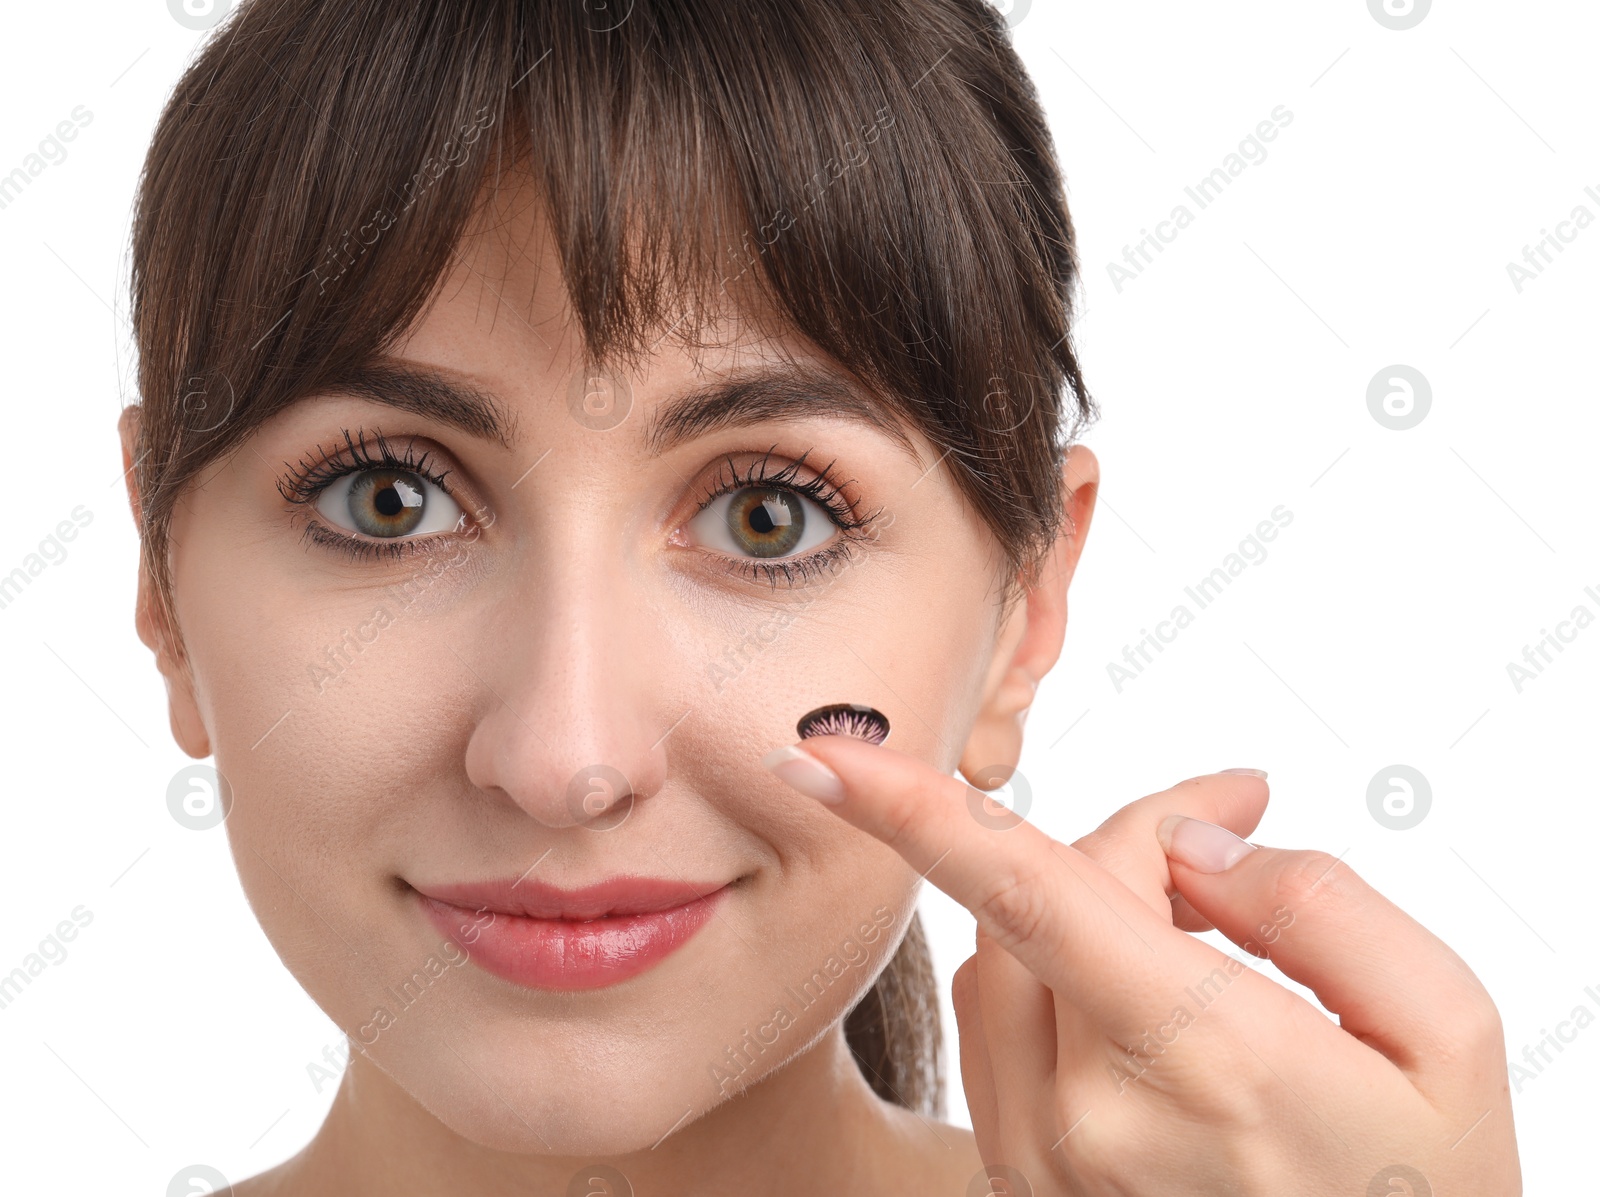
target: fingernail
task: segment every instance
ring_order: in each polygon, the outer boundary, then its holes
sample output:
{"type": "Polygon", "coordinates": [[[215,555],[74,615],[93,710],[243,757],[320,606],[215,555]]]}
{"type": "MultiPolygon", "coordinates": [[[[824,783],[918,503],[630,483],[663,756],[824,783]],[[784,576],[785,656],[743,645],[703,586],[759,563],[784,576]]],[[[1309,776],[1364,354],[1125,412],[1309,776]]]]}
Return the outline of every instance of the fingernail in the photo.
{"type": "Polygon", "coordinates": [[[819,760],[801,749],[792,745],[775,749],[762,757],[760,763],[783,781],[802,793],[826,804],[835,805],[843,801],[845,794],[841,779],[819,760]]]}
{"type": "Polygon", "coordinates": [[[1167,855],[1202,873],[1218,873],[1224,871],[1255,849],[1255,845],[1246,842],[1224,827],[1202,820],[1175,814],[1167,816],[1157,827],[1157,838],[1167,855]]]}
{"type": "Polygon", "coordinates": [[[1231,768],[1220,771],[1226,774],[1247,775],[1258,777],[1264,779],[1268,776],[1266,771],[1252,768],[1231,768]]]}

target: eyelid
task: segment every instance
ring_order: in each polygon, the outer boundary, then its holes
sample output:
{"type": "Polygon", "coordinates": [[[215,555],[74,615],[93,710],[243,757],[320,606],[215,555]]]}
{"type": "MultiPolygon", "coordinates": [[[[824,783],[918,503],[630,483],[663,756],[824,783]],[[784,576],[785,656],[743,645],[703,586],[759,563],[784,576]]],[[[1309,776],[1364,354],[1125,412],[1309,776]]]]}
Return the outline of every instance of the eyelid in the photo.
{"type": "Polygon", "coordinates": [[[727,572],[756,581],[763,572],[775,590],[779,575],[794,589],[797,575],[808,585],[811,575],[831,570],[837,564],[853,557],[857,542],[876,541],[879,531],[893,522],[892,517],[880,523],[883,507],[861,515],[843,489],[856,483],[854,478],[841,483],[832,480],[833,460],[821,471],[804,464],[810,449],[775,470],[768,467],[777,445],[770,446],[764,455],[760,452],[742,474],[732,459],[740,453],[724,454],[719,461],[717,477],[703,488],[705,494],[692,514],[679,525],[675,537],[720,497],[745,489],[771,486],[801,494],[823,509],[838,534],[822,548],[795,556],[768,558],[732,556],[718,549],[700,545],[691,546],[727,562],[727,572]]]}
{"type": "Polygon", "coordinates": [[[319,443],[313,451],[314,462],[303,457],[278,478],[277,489],[284,499],[304,511],[305,539],[359,559],[386,553],[392,557],[411,552],[437,552],[449,541],[473,540],[496,520],[493,510],[476,501],[469,486],[453,486],[445,480],[458,471],[433,467],[434,457],[453,458],[427,436],[387,436],[377,427],[368,435],[360,425],[354,437],[347,427],[340,430],[344,443],[331,452],[319,443]],[[440,488],[461,511],[455,527],[447,531],[391,537],[371,537],[327,522],[315,514],[322,496],[343,478],[379,469],[398,469],[415,474],[440,488]],[[392,445],[404,439],[404,451],[397,452],[392,445]]]}
{"type": "Polygon", "coordinates": [[[473,520],[487,527],[495,522],[494,510],[478,500],[478,490],[466,472],[460,468],[436,469],[436,458],[459,468],[459,460],[450,451],[428,436],[416,434],[390,435],[375,427],[369,434],[359,425],[355,437],[344,427],[339,431],[345,442],[331,452],[320,443],[311,450],[315,460],[308,463],[304,457],[284,471],[278,479],[278,490],[289,502],[307,502],[315,499],[296,499],[287,491],[309,490],[316,484],[326,485],[341,477],[367,469],[396,468],[416,473],[437,485],[460,504],[473,520]],[[392,446],[403,441],[405,450],[397,453],[392,446]]]}
{"type": "Polygon", "coordinates": [[[359,426],[353,438],[348,428],[340,428],[345,447],[330,452],[320,442],[314,449],[317,461],[308,463],[303,456],[295,466],[285,462],[288,469],[278,478],[278,490],[289,502],[304,503],[313,501],[316,492],[340,477],[371,468],[402,468],[428,478],[454,497],[454,492],[444,480],[450,472],[434,473],[427,468],[434,451],[426,450],[419,459],[414,453],[415,443],[428,438],[408,437],[404,453],[396,453],[390,446],[390,438],[375,428],[370,436],[379,450],[375,457],[367,444],[364,427],[359,426]]]}
{"type": "Polygon", "coordinates": [[[739,467],[734,464],[734,458],[746,453],[725,453],[719,458],[717,475],[702,491],[702,497],[690,518],[698,515],[721,496],[748,487],[771,486],[790,489],[809,498],[827,511],[835,524],[845,531],[867,527],[882,509],[862,517],[844,489],[857,483],[854,478],[838,483],[831,476],[836,459],[820,470],[805,463],[814,450],[809,448],[777,469],[768,468],[776,448],[776,443],[764,452],[746,451],[755,457],[741,475],[739,467]]]}

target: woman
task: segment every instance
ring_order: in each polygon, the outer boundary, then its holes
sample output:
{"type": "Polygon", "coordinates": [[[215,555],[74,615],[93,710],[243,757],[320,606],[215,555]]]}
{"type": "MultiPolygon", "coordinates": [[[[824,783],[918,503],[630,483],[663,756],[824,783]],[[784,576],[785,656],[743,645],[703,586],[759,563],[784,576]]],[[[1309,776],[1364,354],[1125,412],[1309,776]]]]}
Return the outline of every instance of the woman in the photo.
{"type": "Polygon", "coordinates": [[[120,422],[142,552],[137,625],[168,684],[173,737],[224,778],[229,839],[251,905],[286,966],[351,1040],[338,1094],[314,1142],[239,1193],[1513,1193],[1521,1190],[1497,1011],[1464,962],[1328,854],[1248,846],[1268,796],[1257,770],[1201,776],[1135,802],[1069,847],[981,801],[1016,766],[1026,711],[1063,645],[1067,593],[1093,514],[1099,467],[1076,436],[1094,413],[1070,340],[1074,237],[1044,116],[997,14],[979,0],[639,0],[623,9],[540,0],[455,0],[450,4],[252,0],[232,15],[182,79],[156,130],[138,200],[132,278],[142,400],[120,422]],[[935,988],[914,904],[924,877],[973,910],[978,948],[952,979],[973,1133],[943,1122],[935,988]],[[1314,989],[1340,1022],[1186,933],[1212,927],[1314,989]]]}

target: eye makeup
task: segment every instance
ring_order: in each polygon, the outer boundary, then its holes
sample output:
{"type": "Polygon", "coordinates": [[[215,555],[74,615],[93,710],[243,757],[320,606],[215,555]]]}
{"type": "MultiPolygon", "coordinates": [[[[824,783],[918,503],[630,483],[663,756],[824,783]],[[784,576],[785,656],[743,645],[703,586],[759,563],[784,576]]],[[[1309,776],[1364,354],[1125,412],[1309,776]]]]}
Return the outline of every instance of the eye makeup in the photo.
{"type": "Polygon", "coordinates": [[[780,577],[791,587],[829,570],[850,555],[852,543],[874,538],[881,508],[860,516],[842,493],[847,483],[835,483],[829,476],[833,463],[812,477],[799,473],[810,449],[788,464],[775,470],[769,465],[774,446],[741,473],[730,455],[724,457],[718,473],[689,523],[693,523],[723,495],[732,495],[722,522],[729,537],[739,548],[756,553],[755,557],[730,557],[734,569],[755,581],[764,577],[775,588],[780,577]],[[814,553],[784,558],[764,551],[789,547],[804,537],[804,507],[793,496],[803,496],[818,505],[843,535],[828,547],[814,553]]]}
{"type": "MultiPolygon", "coordinates": [[[[467,521],[446,478],[452,472],[431,467],[432,452],[415,453],[411,442],[399,453],[379,431],[369,434],[341,429],[344,445],[332,453],[318,446],[315,462],[302,459],[278,479],[277,491],[289,502],[306,509],[304,539],[360,562],[439,550],[444,541],[457,537],[467,521]]],[[[832,464],[819,472],[801,472],[810,450],[781,466],[771,461],[776,445],[741,470],[731,454],[724,455],[685,527],[710,520],[709,528],[726,546],[709,546],[728,572],[777,588],[780,580],[790,588],[808,584],[850,557],[855,543],[876,539],[882,508],[860,514],[831,475],[832,464]],[[817,542],[831,527],[841,533],[815,552],[796,551],[794,546],[817,542]]]]}
{"type": "Polygon", "coordinates": [[[796,729],[802,739],[821,735],[840,734],[849,735],[874,744],[882,744],[888,736],[890,728],[887,717],[871,706],[853,703],[841,703],[822,706],[810,711],[797,722],[796,729]]]}
{"type": "MultiPolygon", "coordinates": [[[[320,512],[323,496],[331,491],[336,499],[346,492],[357,501],[372,500],[373,511],[366,513],[366,522],[381,530],[362,539],[308,518],[304,538],[359,560],[429,550],[453,531],[413,536],[383,536],[384,525],[400,525],[400,531],[408,531],[423,520],[429,485],[444,493],[443,506],[458,514],[454,527],[459,528],[464,519],[445,480],[450,471],[435,472],[429,465],[431,454],[426,451],[417,457],[411,444],[398,454],[379,431],[371,434],[377,452],[369,448],[362,429],[353,437],[348,429],[342,429],[346,447],[332,455],[319,448],[315,464],[302,459],[277,481],[278,492],[289,502],[320,512]],[[340,481],[351,475],[356,476],[342,486],[340,481]]],[[[350,517],[361,523],[363,518],[353,510],[350,517]]]]}

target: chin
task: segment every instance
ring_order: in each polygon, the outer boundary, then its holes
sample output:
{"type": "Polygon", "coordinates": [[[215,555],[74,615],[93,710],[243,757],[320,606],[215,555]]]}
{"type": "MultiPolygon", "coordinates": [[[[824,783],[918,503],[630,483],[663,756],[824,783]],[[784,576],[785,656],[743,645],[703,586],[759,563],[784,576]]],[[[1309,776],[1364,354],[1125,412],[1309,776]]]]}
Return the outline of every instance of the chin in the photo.
{"type": "Polygon", "coordinates": [[[461,1025],[431,1029],[431,1044],[387,1060],[381,1050],[371,1055],[388,1076],[456,1136],[488,1149],[519,1154],[584,1157],[619,1156],[654,1148],[668,1132],[680,1129],[725,1099],[709,1082],[704,1064],[681,1054],[639,1049],[616,1041],[604,1045],[570,1040],[553,1049],[549,1037],[561,1035],[560,1023],[525,1023],[518,1028],[521,1044],[491,1035],[474,1036],[461,1025]]]}
{"type": "Polygon", "coordinates": [[[629,1109],[625,1103],[571,1106],[519,1103],[515,1111],[491,1099],[487,1106],[474,1097],[463,1101],[455,1094],[442,1096],[443,1105],[425,1107],[454,1134],[485,1149],[513,1154],[596,1159],[620,1157],[650,1150],[672,1129],[680,1129],[704,1111],[696,1109],[687,1118],[682,1107],[673,1115],[649,1102],[643,1109],[629,1109]]]}

